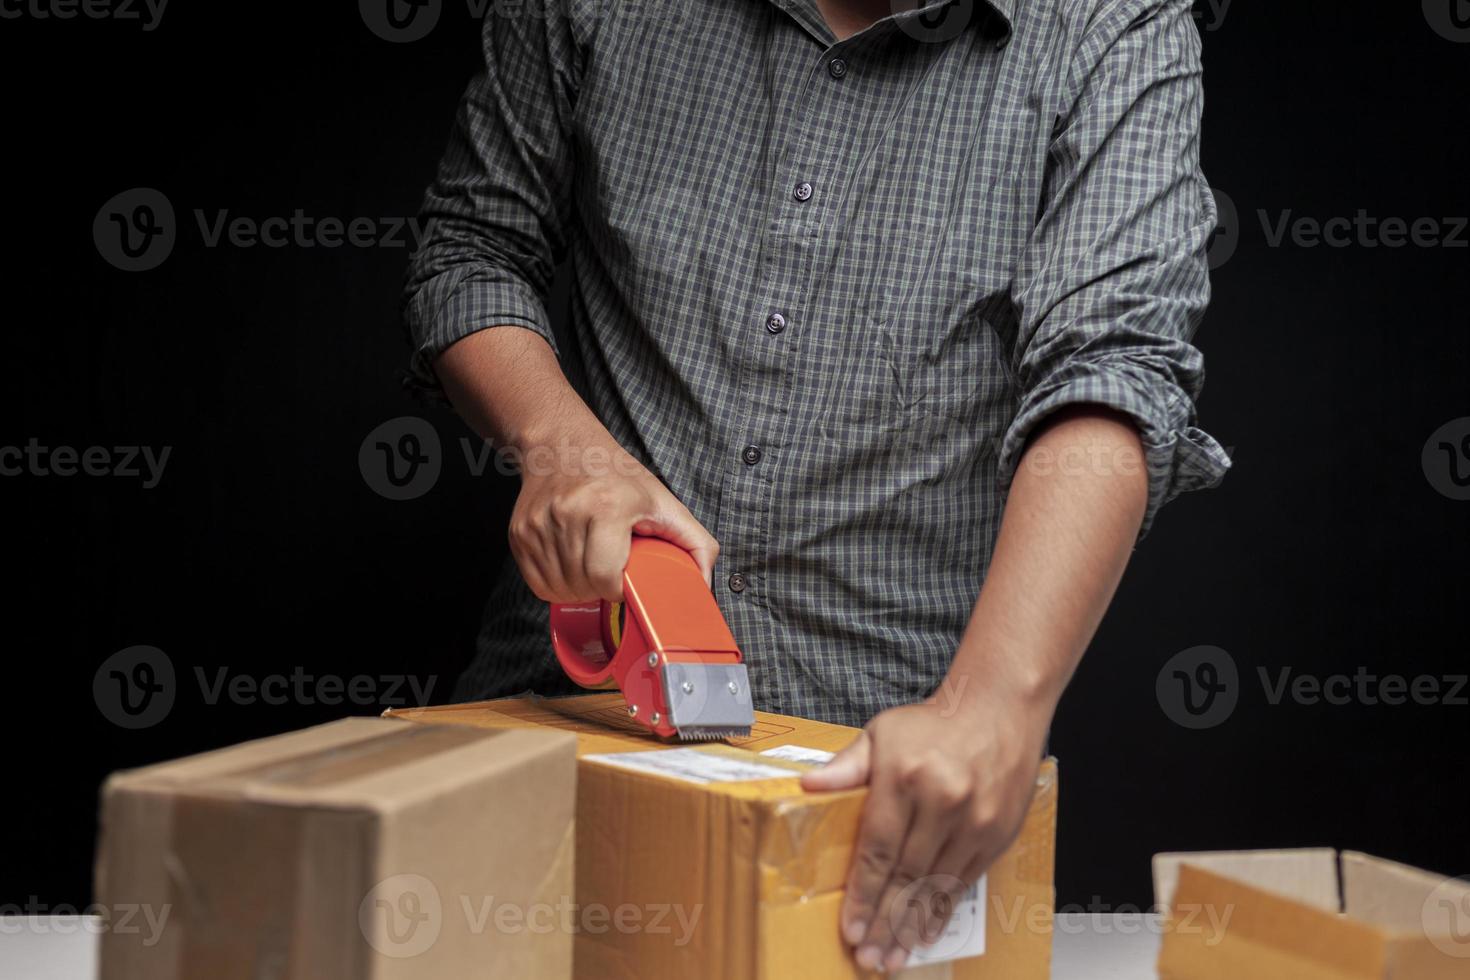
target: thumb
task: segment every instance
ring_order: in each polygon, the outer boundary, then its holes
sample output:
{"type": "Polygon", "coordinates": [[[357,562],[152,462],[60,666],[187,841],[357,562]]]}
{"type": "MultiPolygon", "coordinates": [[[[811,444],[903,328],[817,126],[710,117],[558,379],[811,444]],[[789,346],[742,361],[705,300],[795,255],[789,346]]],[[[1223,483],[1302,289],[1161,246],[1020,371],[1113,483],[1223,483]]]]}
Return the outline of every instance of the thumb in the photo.
{"type": "Polygon", "coordinates": [[[675,501],[674,506],[663,508],[655,515],[638,521],[632,529],[636,534],[661,538],[681,547],[693,557],[707,584],[712,584],[713,567],[719,551],[718,543],[684,506],[675,501]]]}
{"type": "Polygon", "coordinates": [[[865,785],[869,779],[872,746],[871,738],[867,731],[863,731],[856,740],[821,768],[807,771],[801,776],[801,784],[804,790],[827,791],[849,789],[865,785]]]}

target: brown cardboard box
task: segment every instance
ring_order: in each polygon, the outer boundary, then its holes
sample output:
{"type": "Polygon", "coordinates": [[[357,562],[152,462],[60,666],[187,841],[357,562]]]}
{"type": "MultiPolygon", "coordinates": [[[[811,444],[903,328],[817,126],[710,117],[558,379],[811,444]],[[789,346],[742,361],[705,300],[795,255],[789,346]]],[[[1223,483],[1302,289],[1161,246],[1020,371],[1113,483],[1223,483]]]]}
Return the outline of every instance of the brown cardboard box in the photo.
{"type": "Polygon", "coordinates": [[[357,718],[115,775],[104,786],[95,890],[109,921],[101,942],[101,980],[390,980],[413,977],[566,978],[571,972],[571,939],[565,930],[533,930],[514,916],[496,917],[504,907],[520,913],[567,903],[573,876],[575,745],[572,737],[549,731],[483,732],[428,728],[380,718],[357,718]]]}
{"type": "MultiPolygon", "coordinates": [[[[547,727],[575,731],[579,738],[576,976],[585,980],[851,980],[861,975],[839,935],[837,913],[866,791],[820,794],[801,791],[798,776],[810,763],[758,754],[783,746],[835,752],[857,736],[857,729],[758,712],[752,735],[728,745],[669,746],[632,724],[619,694],[562,699],[510,700],[393,712],[416,721],[491,728],[547,727]],[[646,758],[607,760],[598,756],[644,753],[646,758]],[[732,773],[763,778],[719,781],[732,773]],[[612,926],[620,908],[627,928],[612,926]]],[[[1020,837],[987,875],[983,955],[908,969],[902,976],[926,980],[1041,980],[1049,976],[1057,779],[1054,759],[1040,773],[1036,796],[1020,837]]]]}
{"type": "Polygon", "coordinates": [[[1339,855],[1330,849],[1160,854],[1154,860],[1155,900],[1171,910],[1157,969],[1163,980],[1459,980],[1470,977],[1470,936],[1463,931],[1470,918],[1470,884],[1351,851],[1339,855]]]}

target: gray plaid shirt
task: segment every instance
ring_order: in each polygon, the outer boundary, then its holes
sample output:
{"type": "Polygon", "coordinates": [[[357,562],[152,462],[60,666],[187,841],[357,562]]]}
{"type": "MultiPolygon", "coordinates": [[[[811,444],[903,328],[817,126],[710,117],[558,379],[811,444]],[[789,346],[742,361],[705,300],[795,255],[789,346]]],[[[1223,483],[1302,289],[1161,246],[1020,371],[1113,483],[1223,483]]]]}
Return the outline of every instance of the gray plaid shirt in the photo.
{"type": "MultiPolygon", "coordinates": [[[[531,0],[492,6],[483,28],[485,70],[471,82],[423,213],[434,229],[412,262],[406,298],[415,378],[433,390],[432,358],[467,333],[504,324],[533,330],[556,346],[544,307],[556,264],[567,255],[573,274],[570,343],[557,351],[585,371],[587,400],[617,440],[651,469],[722,543],[714,592],[747,658],[759,708],[852,724],[928,694],[942,681],[987,569],[1011,475],[1037,422],[1065,404],[1098,402],[1136,419],[1147,451],[1150,491],[1145,530],[1162,504],[1182,491],[1217,484],[1230,462],[1218,444],[1192,424],[1204,366],[1190,339],[1208,302],[1206,246],[1217,215],[1199,163],[1200,43],[1187,0],[937,0],[838,42],[811,0],[531,0]]],[[[458,697],[567,689],[549,650],[546,612],[509,563],[488,605],[475,664],[461,681],[458,697]]]]}

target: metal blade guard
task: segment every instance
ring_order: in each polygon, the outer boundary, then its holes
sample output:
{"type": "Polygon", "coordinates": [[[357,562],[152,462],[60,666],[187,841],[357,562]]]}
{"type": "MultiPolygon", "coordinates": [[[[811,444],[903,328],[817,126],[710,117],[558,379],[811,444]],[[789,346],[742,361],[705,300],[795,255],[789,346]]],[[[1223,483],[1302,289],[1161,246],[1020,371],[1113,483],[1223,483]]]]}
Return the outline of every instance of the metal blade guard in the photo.
{"type": "Polygon", "coordinates": [[[634,537],[623,579],[625,602],[551,603],[550,618],[552,645],[563,670],[579,685],[590,688],[619,687],[627,702],[630,716],[660,736],[692,740],[706,740],[749,735],[754,721],[751,693],[741,653],[693,557],[677,545],[651,537],[634,537]]]}

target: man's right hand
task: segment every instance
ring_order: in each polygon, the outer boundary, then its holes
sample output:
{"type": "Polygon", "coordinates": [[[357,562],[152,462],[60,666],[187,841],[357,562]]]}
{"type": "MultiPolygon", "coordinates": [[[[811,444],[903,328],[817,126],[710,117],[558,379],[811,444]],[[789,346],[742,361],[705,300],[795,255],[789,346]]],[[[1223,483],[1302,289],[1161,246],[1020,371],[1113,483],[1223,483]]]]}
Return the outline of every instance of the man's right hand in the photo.
{"type": "Polygon", "coordinates": [[[568,383],[550,345],[534,331],[508,326],[478,331],[451,345],[437,359],[434,367],[450,399],[467,423],[481,436],[518,452],[523,484],[510,521],[510,547],[525,580],[538,597],[550,603],[622,598],[622,577],[634,533],[662,538],[689,550],[708,582],[719,548],[715,540],[661,482],[618,444],[568,383]]]}
{"type": "Polygon", "coordinates": [[[663,484],[607,436],[591,446],[562,447],[543,453],[528,451],[522,462],[522,487],[509,523],[510,548],[528,585],[538,597],[551,603],[596,599],[623,600],[622,579],[633,534],[655,536],[679,545],[691,553],[708,583],[711,579],[719,544],[663,484]]]}

